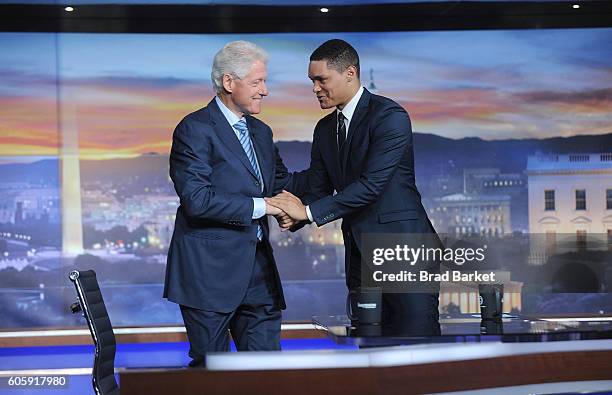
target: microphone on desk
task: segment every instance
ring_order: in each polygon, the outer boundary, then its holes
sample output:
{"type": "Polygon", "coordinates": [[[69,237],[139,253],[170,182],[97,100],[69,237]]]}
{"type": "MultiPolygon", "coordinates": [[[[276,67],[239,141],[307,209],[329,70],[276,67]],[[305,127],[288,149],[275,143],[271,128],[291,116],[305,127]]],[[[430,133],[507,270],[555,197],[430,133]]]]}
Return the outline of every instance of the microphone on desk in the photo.
{"type": "Polygon", "coordinates": [[[382,289],[378,287],[358,287],[351,289],[347,295],[346,305],[347,315],[351,320],[353,322],[359,325],[380,325],[381,321],[382,289]]]}
{"type": "Polygon", "coordinates": [[[481,334],[493,334],[498,335],[503,334],[503,323],[502,319],[503,309],[503,284],[479,284],[479,302],[481,314],[481,321],[480,328],[481,334]]]}

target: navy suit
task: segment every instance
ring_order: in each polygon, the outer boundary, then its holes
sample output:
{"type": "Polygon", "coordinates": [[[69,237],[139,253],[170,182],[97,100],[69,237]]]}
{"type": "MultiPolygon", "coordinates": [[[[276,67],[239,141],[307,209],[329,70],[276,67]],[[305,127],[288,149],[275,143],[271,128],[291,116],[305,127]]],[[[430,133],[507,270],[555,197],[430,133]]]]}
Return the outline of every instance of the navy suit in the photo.
{"type": "MultiPolygon", "coordinates": [[[[250,293],[252,285],[265,286],[273,297],[276,309],[285,309],[285,304],[281,284],[268,239],[268,224],[266,216],[258,220],[253,220],[253,197],[273,196],[281,190],[287,179],[287,171],[272,140],[272,131],[266,124],[251,116],[245,117],[264,183],[263,192],[258,177],[234,132],[214,99],[207,106],[186,116],[175,128],[170,158],[170,175],[181,202],[176,214],[175,227],[168,253],[164,297],[181,305],[182,309],[189,308],[198,311],[232,314],[250,293]],[[258,243],[257,225],[263,228],[263,240],[258,243]],[[257,274],[259,280],[252,280],[257,274]]],[[[186,326],[192,321],[183,314],[186,326]]]]}
{"type": "MultiPolygon", "coordinates": [[[[311,165],[307,174],[309,186],[307,194],[302,195],[303,204],[308,204],[314,221],[320,226],[342,217],[342,228],[346,254],[345,262],[347,285],[350,290],[361,285],[360,262],[361,235],[365,233],[435,233],[424,209],[415,182],[413,146],[411,124],[408,114],[400,105],[389,99],[364,90],[353,115],[344,145],[339,153],[336,137],[337,111],[332,112],[320,120],[315,127],[311,155],[311,165]]],[[[437,293],[422,295],[411,294],[384,297],[383,314],[432,316],[437,322],[437,293]]]]}

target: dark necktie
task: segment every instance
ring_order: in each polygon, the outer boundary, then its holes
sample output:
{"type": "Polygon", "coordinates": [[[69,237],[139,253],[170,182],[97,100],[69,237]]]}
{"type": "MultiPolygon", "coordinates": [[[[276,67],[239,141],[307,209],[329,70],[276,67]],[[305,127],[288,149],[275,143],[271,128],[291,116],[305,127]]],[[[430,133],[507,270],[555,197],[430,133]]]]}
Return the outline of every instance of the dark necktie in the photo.
{"type": "Polygon", "coordinates": [[[337,121],[337,131],[338,147],[338,151],[340,152],[346,139],[346,119],[342,112],[338,112],[337,121]]]}

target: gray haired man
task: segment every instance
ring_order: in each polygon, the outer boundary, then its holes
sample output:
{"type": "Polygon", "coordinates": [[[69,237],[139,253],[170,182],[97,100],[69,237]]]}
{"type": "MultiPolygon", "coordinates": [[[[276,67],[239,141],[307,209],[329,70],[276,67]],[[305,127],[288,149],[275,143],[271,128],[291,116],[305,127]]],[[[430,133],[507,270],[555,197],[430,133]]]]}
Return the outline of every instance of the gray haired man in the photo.
{"type": "Polygon", "coordinates": [[[267,204],[263,198],[273,196],[281,191],[289,178],[273,141],[271,128],[251,115],[260,113],[262,99],[269,94],[266,84],[268,57],[264,50],[249,41],[235,41],[224,46],[215,56],[211,75],[217,95],[207,106],[186,116],[174,130],[170,161],[170,175],[180,202],[176,217],[175,227],[168,254],[164,296],[180,306],[190,344],[191,366],[203,365],[205,352],[229,350],[229,330],[238,350],[280,350],[281,311],[285,305],[280,279],[269,241],[267,215],[282,215],[281,211],[267,204]]]}

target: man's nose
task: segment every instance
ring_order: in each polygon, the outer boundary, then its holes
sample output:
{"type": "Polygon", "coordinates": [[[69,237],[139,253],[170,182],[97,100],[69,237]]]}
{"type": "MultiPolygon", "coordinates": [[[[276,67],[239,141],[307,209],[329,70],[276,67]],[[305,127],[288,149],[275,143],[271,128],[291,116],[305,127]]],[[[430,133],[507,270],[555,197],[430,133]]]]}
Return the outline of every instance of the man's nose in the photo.
{"type": "Polygon", "coordinates": [[[321,89],[318,82],[314,82],[313,85],[313,90],[312,88],[313,93],[315,93],[316,95],[316,93],[321,91],[321,89]]]}
{"type": "Polygon", "coordinates": [[[260,91],[260,95],[263,96],[267,96],[269,93],[267,86],[265,82],[262,82],[261,88],[260,91]]]}

